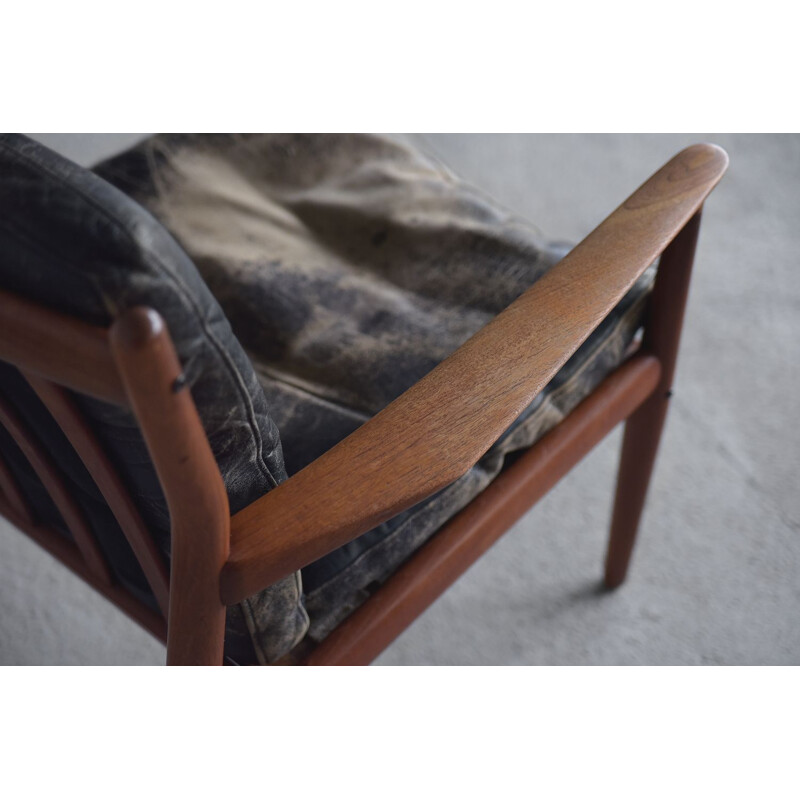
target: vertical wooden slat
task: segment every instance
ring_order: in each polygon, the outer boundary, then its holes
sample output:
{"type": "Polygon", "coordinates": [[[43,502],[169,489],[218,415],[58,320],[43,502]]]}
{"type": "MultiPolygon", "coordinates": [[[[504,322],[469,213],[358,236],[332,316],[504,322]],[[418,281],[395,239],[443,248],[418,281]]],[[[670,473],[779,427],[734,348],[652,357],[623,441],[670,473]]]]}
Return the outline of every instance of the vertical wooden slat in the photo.
{"type": "Polygon", "coordinates": [[[100,582],[90,571],[76,545],[48,526],[16,520],[13,510],[0,499],[0,516],[5,516],[30,538],[62,564],[72,571],[144,628],[161,641],[166,642],[166,621],[157,613],[138,600],[122,585],[100,582]]]}
{"type": "Polygon", "coordinates": [[[66,436],[83,462],[109,506],[131,547],[146,577],[160,608],[166,617],[168,611],[169,585],[169,573],[164,558],[155,543],[123,483],[77,407],[65,390],[45,379],[22,372],[25,378],[47,408],[66,436]]]}
{"type": "Polygon", "coordinates": [[[58,469],[27,428],[16,412],[4,399],[0,397],[0,421],[20,448],[57,507],[90,571],[97,580],[105,584],[112,584],[112,577],[103,555],[80,508],[70,495],[58,469]]]}
{"type": "Polygon", "coordinates": [[[0,454],[0,493],[11,511],[19,520],[29,524],[33,524],[33,516],[27,502],[21,492],[14,476],[2,456],[0,454]]]}

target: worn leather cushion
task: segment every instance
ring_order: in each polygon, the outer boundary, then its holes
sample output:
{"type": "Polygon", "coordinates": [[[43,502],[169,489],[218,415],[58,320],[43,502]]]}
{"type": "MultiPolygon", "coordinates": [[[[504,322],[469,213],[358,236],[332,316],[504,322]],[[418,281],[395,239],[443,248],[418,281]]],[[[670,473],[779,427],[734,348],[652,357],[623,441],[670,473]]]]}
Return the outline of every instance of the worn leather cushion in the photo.
{"type": "MultiPolygon", "coordinates": [[[[147,207],[169,229],[193,259],[252,360],[283,441],[287,470],[291,475],[335,444],[407,389],[529,287],[565,254],[566,248],[548,244],[532,226],[516,218],[401,138],[364,135],[260,135],[158,136],[99,166],[97,172],[147,207]]],[[[445,490],[302,570],[306,605],[310,618],[309,639],[321,640],[445,522],[489,484],[511,452],[530,445],[572,410],[621,360],[638,326],[651,277],[642,279],[524,413],[474,468],[445,490]]]]}
{"type": "MultiPolygon", "coordinates": [[[[232,511],[244,507],[286,478],[279,435],[251,364],[232,332],[227,319],[185,252],[146,210],[107,182],[21,135],[1,135],[0,140],[0,287],[88,322],[105,325],[124,310],[137,305],[152,306],[165,318],[226,486],[232,511]]],[[[96,487],[62,434],[17,372],[6,366],[0,373],[0,390],[39,436],[59,467],[95,531],[118,580],[144,598],[150,593],[132,553],[96,487]]],[[[253,645],[260,661],[272,661],[294,645],[306,632],[308,620],[303,607],[298,572],[230,611],[225,650],[237,660],[253,659],[253,645]]],[[[137,426],[127,411],[84,397],[76,397],[93,428],[127,484],[146,522],[166,557],[169,552],[169,519],[166,504],[137,426]]],[[[66,531],[53,506],[45,501],[27,464],[7,437],[0,437],[0,447],[41,518],[66,531]]]]}

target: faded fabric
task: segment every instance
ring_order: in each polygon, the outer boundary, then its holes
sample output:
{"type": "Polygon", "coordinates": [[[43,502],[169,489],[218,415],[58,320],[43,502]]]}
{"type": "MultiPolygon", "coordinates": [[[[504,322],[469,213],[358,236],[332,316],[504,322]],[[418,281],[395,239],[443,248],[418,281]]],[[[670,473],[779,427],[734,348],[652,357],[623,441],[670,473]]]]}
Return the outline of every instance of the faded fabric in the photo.
{"type": "MultiPolygon", "coordinates": [[[[96,172],[147,208],[169,230],[195,264],[252,361],[271,416],[280,431],[288,474],[294,473],[342,439],[412,385],[535,282],[567,252],[565,247],[549,244],[532,225],[518,219],[401,138],[366,135],[253,135],[160,135],[99,166],[96,172]]],[[[528,446],[563,419],[622,359],[638,327],[652,276],[644,276],[539,396],[471,471],[446,489],[302,570],[310,640],[320,641],[441,526],[491,482],[510,453],[528,446]]],[[[260,652],[271,639],[272,613],[249,613],[247,620],[260,652]]]]}
{"type": "MultiPolygon", "coordinates": [[[[102,326],[128,308],[144,304],[157,310],[165,319],[226,486],[232,511],[238,511],[286,478],[279,435],[253,368],[221,309],[191,261],[167,230],[144,208],[104,180],[21,135],[0,135],[0,286],[50,308],[102,326]]],[[[44,443],[94,530],[117,579],[141,599],[153,599],[132,551],[94,483],[62,433],[17,371],[6,366],[0,372],[0,391],[44,443]]],[[[136,423],[128,411],[84,397],[75,398],[117,468],[166,559],[169,555],[169,513],[136,423]]],[[[273,661],[303,637],[308,627],[298,572],[229,611],[225,650],[235,661],[252,660],[254,643],[260,660],[273,661]],[[249,636],[248,619],[268,633],[249,636]]],[[[69,535],[55,508],[44,499],[37,477],[8,436],[0,436],[0,448],[39,517],[69,535]]]]}

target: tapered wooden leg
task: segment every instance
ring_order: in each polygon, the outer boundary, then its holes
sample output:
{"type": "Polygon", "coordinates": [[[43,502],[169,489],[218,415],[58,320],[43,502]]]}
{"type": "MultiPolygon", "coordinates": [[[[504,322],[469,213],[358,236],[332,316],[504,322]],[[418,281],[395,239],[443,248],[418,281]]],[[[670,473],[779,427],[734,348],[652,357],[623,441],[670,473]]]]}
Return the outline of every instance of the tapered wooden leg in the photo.
{"type": "Polygon", "coordinates": [[[662,254],[652,296],[650,300],[642,350],[656,355],[661,363],[661,378],[654,392],[626,422],[605,570],[605,583],[608,588],[618,587],[626,577],[668,407],[701,215],[700,209],[662,254]]]}

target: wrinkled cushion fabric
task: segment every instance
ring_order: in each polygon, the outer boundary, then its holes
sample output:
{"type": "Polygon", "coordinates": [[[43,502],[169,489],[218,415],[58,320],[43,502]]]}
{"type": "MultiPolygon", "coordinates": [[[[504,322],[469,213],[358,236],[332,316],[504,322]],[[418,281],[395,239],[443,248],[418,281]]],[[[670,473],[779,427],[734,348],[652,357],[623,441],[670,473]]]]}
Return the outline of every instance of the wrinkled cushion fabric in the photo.
{"type": "MultiPolygon", "coordinates": [[[[279,435],[250,362],[232,332],[227,319],[187,255],[168,232],[144,208],[97,176],[20,135],[1,135],[0,140],[0,286],[56,310],[95,324],[108,325],[115,316],[135,305],[151,306],[165,318],[227,489],[231,508],[235,513],[286,478],[279,435]]],[[[118,579],[141,596],[149,593],[140,568],[93,483],[67,443],[20,378],[6,372],[0,376],[2,390],[43,439],[96,530],[118,579]]],[[[298,575],[291,576],[230,611],[226,647],[236,660],[253,659],[253,640],[259,660],[273,661],[302,638],[308,626],[298,575]]],[[[166,557],[169,553],[169,521],[167,507],[138,429],[129,412],[85,397],[75,397],[126,482],[139,509],[166,557]]],[[[20,464],[19,480],[35,501],[31,477],[20,464]]],[[[60,526],[52,508],[44,508],[45,519],[60,526]]],[[[10,462],[20,463],[19,453],[10,448],[10,462]]]]}
{"type": "MultiPolygon", "coordinates": [[[[537,280],[565,254],[565,247],[548,244],[532,226],[515,218],[401,138],[366,135],[259,135],[157,136],[100,166],[97,172],[145,205],[173,234],[191,256],[251,358],[281,435],[289,474],[296,472],[359,426],[423,376],[537,280]]],[[[622,359],[638,326],[650,281],[648,274],[633,289],[534,402],[477,465],[453,485],[302,570],[311,640],[321,640],[425,541],[495,478],[509,453],[528,446],[565,417],[622,359]]]]}

